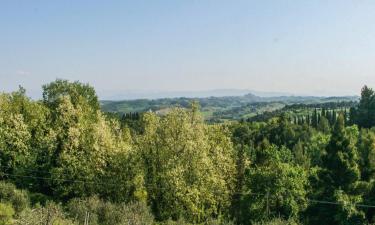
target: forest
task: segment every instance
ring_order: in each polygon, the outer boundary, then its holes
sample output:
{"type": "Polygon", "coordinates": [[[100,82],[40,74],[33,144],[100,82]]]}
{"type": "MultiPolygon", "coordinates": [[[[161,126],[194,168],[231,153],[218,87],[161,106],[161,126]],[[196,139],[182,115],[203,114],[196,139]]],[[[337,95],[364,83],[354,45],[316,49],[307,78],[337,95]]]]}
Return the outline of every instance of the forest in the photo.
{"type": "Polygon", "coordinates": [[[256,119],[241,119],[218,123],[204,121],[199,101],[191,101],[182,106],[172,107],[162,115],[152,111],[121,114],[104,111],[93,87],[88,84],[63,80],[57,80],[42,87],[42,100],[34,100],[28,97],[24,88],[20,87],[18,91],[0,94],[0,224],[61,225],[75,224],[112,225],[118,224],[137,225],[159,224],[260,225],[352,225],[375,224],[375,91],[364,85],[359,102],[339,103],[335,100],[291,105],[266,116],[258,115],[256,119]]]}

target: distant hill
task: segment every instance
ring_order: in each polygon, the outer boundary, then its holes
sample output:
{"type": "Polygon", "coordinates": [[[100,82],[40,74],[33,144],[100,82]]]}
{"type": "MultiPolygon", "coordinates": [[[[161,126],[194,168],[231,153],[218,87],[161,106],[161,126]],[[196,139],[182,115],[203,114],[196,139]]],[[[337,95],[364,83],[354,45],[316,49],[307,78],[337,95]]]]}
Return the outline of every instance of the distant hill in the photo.
{"type": "Polygon", "coordinates": [[[100,98],[104,100],[113,100],[117,101],[122,100],[150,99],[173,98],[201,98],[214,97],[237,96],[243,96],[249,93],[262,97],[289,96],[293,94],[278,92],[264,92],[245,89],[213,89],[215,90],[197,91],[144,91],[140,90],[118,91],[98,91],[100,98]]]}
{"type": "Polygon", "coordinates": [[[101,101],[101,107],[103,111],[107,112],[124,113],[152,111],[158,112],[162,112],[172,107],[178,106],[183,107],[189,107],[192,101],[196,101],[200,104],[202,112],[206,119],[221,119],[225,117],[225,119],[234,119],[247,118],[266,111],[270,112],[271,111],[277,110],[287,105],[296,104],[317,104],[331,102],[355,102],[359,100],[359,96],[327,97],[305,96],[285,96],[263,97],[258,96],[252,93],[246,93],[245,95],[239,96],[206,97],[200,98],[191,98],[187,97],[171,98],[149,99],[124,100],[118,101],[111,101],[109,100],[101,101]]]}

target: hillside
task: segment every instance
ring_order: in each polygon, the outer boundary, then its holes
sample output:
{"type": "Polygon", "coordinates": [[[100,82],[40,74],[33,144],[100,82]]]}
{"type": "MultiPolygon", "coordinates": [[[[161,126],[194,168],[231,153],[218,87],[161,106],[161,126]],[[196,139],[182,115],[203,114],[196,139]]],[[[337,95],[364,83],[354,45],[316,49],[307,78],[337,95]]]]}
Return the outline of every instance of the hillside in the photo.
{"type": "Polygon", "coordinates": [[[282,109],[285,105],[300,104],[316,104],[332,102],[356,102],[359,98],[356,96],[332,97],[300,96],[290,96],[262,97],[249,93],[242,96],[207,97],[203,98],[185,98],[187,97],[175,98],[149,99],[128,100],[118,101],[102,101],[100,102],[102,110],[106,112],[113,112],[122,114],[126,113],[143,112],[150,111],[159,112],[162,114],[170,108],[175,107],[189,107],[191,102],[195,101],[199,103],[202,112],[206,120],[215,121],[220,121],[234,119],[246,119],[265,112],[270,112],[282,109]]]}

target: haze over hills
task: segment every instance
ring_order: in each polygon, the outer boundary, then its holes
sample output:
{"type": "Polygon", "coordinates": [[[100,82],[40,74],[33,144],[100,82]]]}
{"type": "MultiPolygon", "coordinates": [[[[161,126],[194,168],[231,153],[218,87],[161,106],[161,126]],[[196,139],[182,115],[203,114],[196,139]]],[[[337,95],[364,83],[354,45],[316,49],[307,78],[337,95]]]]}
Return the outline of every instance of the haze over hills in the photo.
{"type": "MultiPolygon", "coordinates": [[[[146,99],[151,100],[167,98],[197,98],[220,97],[226,97],[231,96],[235,97],[244,96],[250,93],[256,96],[265,98],[284,97],[310,97],[312,96],[321,98],[322,97],[330,97],[334,96],[349,97],[354,97],[357,95],[342,95],[336,94],[334,95],[326,93],[317,94],[315,93],[310,94],[304,93],[280,92],[266,91],[262,91],[247,89],[233,89],[217,89],[207,90],[189,91],[190,90],[179,91],[148,90],[97,90],[97,93],[100,100],[105,101],[116,101],[146,99]]],[[[42,98],[42,94],[40,89],[30,89],[26,88],[27,94],[33,99],[37,100],[42,98]]],[[[17,90],[16,86],[13,90],[8,90],[4,92],[9,92],[17,90]]]]}
{"type": "Polygon", "coordinates": [[[101,107],[103,111],[123,114],[139,112],[143,112],[151,110],[162,114],[169,111],[173,107],[189,107],[192,101],[198,102],[206,119],[218,121],[224,119],[244,119],[252,117],[264,112],[271,112],[277,110],[279,110],[288,105],[297,104],[302,104],[309,105],[313,104],[340,103],[349,103],[349,105],[356,104],[359,98],[358,96],[325,97],[313,96],[299,96],[287,95],[283,96],[277,95],[273,96],[268,93],[268,97],[260,96],[247,92],[246,94],[240,95],[242,91],[230,90],[221,91],[208,91],[200,94],[206,94],[211,97],[185,97],[189,95],[184,93],[184,97],[161,98],[153,99],[144,99],[112,100],[105,100],[101,101],[101,107]],[[228,94],[228,96],[211,96],[214,94],[228,94]]]}
{"type": "Polygon", "coordinates": [[[215,89],[211,90],[189,91],[169,91],[147,90],[135,90],[115,91],[111,90],[105,91],[98,91],[100,99],[105,100],[124,100],[147,99],[175,98],[185,97],[186,98],[199,98],[214,97],[237,96],[242,96],[251,93],[260,97],[267,97],[288,96],[292,96],[292,93],[280,92],[273,92],[257,91],[246,89],[215,89]]]}
{"type": "MultiPolygon", "coordinates": [[[[238,96],[242,96],[246,95],[250,93],[256,96],[265,98],[278,97],[282,96],[285,97],[299,96],[304,97],[310,96],[321,97],[332,97],[333,95],[324,94],[319,95],[311,94],[303,94],[284,92],[277,92],[259,91],[247,89],[214,89],[212,90],[188,91],[169,91],[147,90],[134,90],[114,91],[112,90],[98,91],[99,98],[102,100],[120,101],[121,100],[151,99],[174,98],[200,98],[215,97],[238,96]]],[[[334,95],[335,96],[342,96],[340,95],[334,95]]],[[[353,95],[347,95],[350,96],[355,96],[353,95]]]]}

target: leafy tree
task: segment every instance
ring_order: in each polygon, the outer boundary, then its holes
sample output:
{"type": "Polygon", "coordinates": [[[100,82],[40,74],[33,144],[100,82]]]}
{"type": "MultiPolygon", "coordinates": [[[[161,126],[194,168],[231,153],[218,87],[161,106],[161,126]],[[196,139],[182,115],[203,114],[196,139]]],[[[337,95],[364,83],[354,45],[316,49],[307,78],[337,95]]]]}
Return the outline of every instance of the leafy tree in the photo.
{"type": "Polygon", "coordinates": [[[247,224],[251,221],[259,221],[269,219],[276,216],[280,216],[284,218],[297,218],[302,210],[307,206],[306,196],[307,182],[307,177],[303,168],[290,164],[291,156],[288,149],[279,149],[275,146],[268,146],[264,151],[262,163],[259,163],[254,167],[249,170],[246,185],[248,191],[243,198],[243,206],[247,211],[240,222],[243,224],[247,224]]]}
{"type": "Polygon", "coordinates": [[[325,134],[318,132],[320,133],[314,133],[306,143],[305,147],[305,151],[308,156],[308,158],[310,161],[312,167],[319,167],[322,163],[322,159],[323,157],[326,153],[325,149],[329,141],[330,137],[329,135],[325,134]]]}
{"type": "Polygon", "coordinates": [[[107,197],[128,201],[134,191],[129,190],[134,187],[129,182],[135,175],[125,173],[125,167],[119,165],[116,158],[129,159],[129,155],[131,151],[130,138],[123,134],[125,130],[120,128],[118,121],[108,119],[99,111],[97,98],[93,88],[78,82],[70,83],[66,81],[58,80],[44,86],[44,98],[43,102],[50,110],[50,127],[54,134],[53,138],[54,144],[48,151],[44,151],[44,155],[39,155],[41,160],[47,158],[48,164],[46,165],[48,173],[42,176],[48,176],[49,180],[47,184],[53,196],[65,200],[73,197],[88,196],[94,194],[105,194],[113,193],[107,197]],[[108,181],[109,175],[118,170],[123,174],[117,177],[118,186],[111,185],[108,181]],[[129,180],[123,181],[124,176],[129,180]]]}
{"type": "Polygon", "coordinates": [[[318,130],[326,134],[330,133],[330,126],[329,122],[325,116],[321,116],[319,123],[317,127],[318,130]]]}
{"type": "Polygon", "coordinates": [[[293,147],[293,151],[295,158],[295,162],[299,165],[304,168],[309,168],[310,166],[310,159],[308,156],[306,150],[305,152],[305,147],[304,147],[302,142],[300,141],[298,141],[296,145],[293,147]]]}
{"type": "Polygon", "coordinates": [[[0,182],[0,201],[4,203],[9,204],[14,212],[14,213],[18,214],[28,207],[29,203],[28,195],[25,191],[17,189],[13,184],[6,182],[1,181],[3,182],[0,182]]]}
{"type": "Polygon", "coordinates": [[[44,181],[29,178],[28,176],[43,176],[48,168],[50,153],[54,150],[55,134],[51,127],[48,119],[49,115],[49,110],[40,101],[33,101],[26,96],[24,88],[20,87],[20,90],[9,94],[4,94],[0,95],[0,153],[2,159],[1,163],[2,171],[8,174],[19,186],[33,190],[48,192],[45,187],[46,186],[44,181]],[[17,179],[22,175],[24,179],[17,179]]]}
{"type": "Polygon", "coordinates": [[[240,124],[234,127],[233,136],[233,141],[235,145],[235,151],[237,152],[236,159],[236,176],[234,194],[232,198],[231,214],[234,218],[238,219],[242,217],[241,197],[243,193],[244,189],[245,182],[246,176],[245,178],[245,173],[250,163],[250,155],[253,148],[253,135],[248,125],[244,124],[240,124]]]}
{"type": "Polygon", "coordinates": [[[174,109],[162,119],[150,112],[143,116],[145,126],[143,135],[138,138],[138,147],[144,161],[145,175],[145,182],[148,194],[148,200],[157,219],[162,220],[170,218],[177,219],[183,216],[190,221],[201,222],[210,216],[216,216],[228,209],[233,188],[233,180],[235,171],[234,154],[232,145],[226,131],[220,126],[205,126],[202,122],[197,111],[193,108],[192,112],[181,109],[174,109]]]}
{"type": "Polygon", "coordinates": [[[359,165],[361,172],[361,176],[362,180],[367,181],[367,182],[375,178],[375,135],[373,131],[365,129],[362,129],[359,136],[358,143],[359,161],[359,165]]]}
{"type": "Polygon", "coordinates": [[[96,111],[100,109],[100,105],[95,91],[93,87],[92,87],[87,84],[83,84],[77,81],[72,83],[66,80],[57,80],[43,86],[43,101],[49,108],[54,109],[58,107],[59,99],[65,96],[69,96],[74,107],[81,105],[87,105],[86,109],[87,109],[96,115],[96,111]]]}
{"type": "Polygon", "coordinates": [[[29,156],[30,156],[30,149],[28,141],[29,141],[31,137],[27,127],[21,114],[11,114],[5,117],[0,118],[0,165],[4,167],[6,172],[11,172],[17,168],[18,166],[26,164],[29,156]]]}

